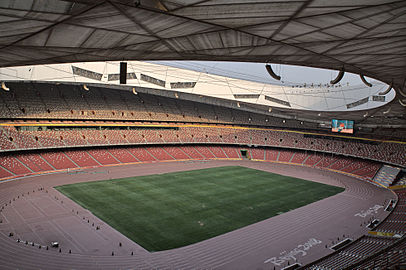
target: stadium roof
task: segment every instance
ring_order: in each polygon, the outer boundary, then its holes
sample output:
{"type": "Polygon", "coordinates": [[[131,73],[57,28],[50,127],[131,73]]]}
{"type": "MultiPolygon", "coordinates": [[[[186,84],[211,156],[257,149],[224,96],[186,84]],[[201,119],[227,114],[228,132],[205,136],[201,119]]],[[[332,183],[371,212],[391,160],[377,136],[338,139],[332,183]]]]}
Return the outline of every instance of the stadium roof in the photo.
{"type": "MultiPolygon", "coordinates": [[[[201,72],[147,62],[135,61],[127,61],[127,80],[125,85],[121,85],[125,89],[136,87],[140,92],[140,88],[148,88],[156,90],[165,90],[170,92],[170,96],[174,97],[175,93],[187,93],[200,96],[208,96],[233,101],[237,104],[247,103],[268,106],[267,111],[275,109],[306,110],[322,112],[326,111],[347,113],[355,111],[378,108],[393,100],[396,94],[394,90],[384,93],[388,87],[385,83],[370,79],[372,86],[368,87],[359,80],[354,84],[338,84],[334,85],[318,83],[304,83],[300,84],[284,83],[278,85],[216,75],[205,72],[201,72]]],[[[0,68],[0,81],[22,81],[73,82],[87,84],[97,84],[120,85],[119,79],[120,61],[100,62],[93,62],[35,65],[15,67],[0,68]]],[[[262,65],[257,65],[264,74],[269,77],[262,65]]]]}
{"type": "Polygon", "coordinates": [[[78,0],[74,1],[40,0],[2,0],[0,4],[0,47],[1,66],[11,66],[32,64],[104,60],[181,59],[220,60],[281,63],[336,69],[344,68],[349,71],[378,79],[390,84],[392,80],[399,89],[405,86],[406,74],[406,1],[380,0],[254,0],[106,0],[78,0]]]}
{"type": "MultiPolygon", "coordinates": [[[[40,0],[1,0],[0,5],[0,67],[25,65],[115,60],[211,60],[279,63],[326,68],[339,70],[343,68],[347,71],[371,77],[393,85],[399,94],[406,86],[406,1],[382,0],[171,0],[40,0]]],[[[402,107],[396,102],[397,106],[390,111],[398,115],[402,107]]]]}

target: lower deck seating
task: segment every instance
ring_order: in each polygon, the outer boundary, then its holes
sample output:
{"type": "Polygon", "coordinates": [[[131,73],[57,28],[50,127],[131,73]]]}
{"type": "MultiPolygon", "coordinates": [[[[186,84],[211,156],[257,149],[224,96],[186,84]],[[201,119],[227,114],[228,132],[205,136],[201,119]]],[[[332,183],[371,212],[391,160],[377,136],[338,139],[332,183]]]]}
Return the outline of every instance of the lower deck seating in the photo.
{"type": "Polygon", "coordinates": [[[362,161],[364,167],[360,169],[354,171],[351,173],[357,175],[362,176],[368,178],[373,178],[381,166],[380,164],[373,163],[362,161]]]}
{"type": "Polygon", "coordinates": [[[23,165],[23,163],[18,160],[15,156],[9,155],[11,156],[7,156],[0,158],[0,165],[5,169],[17,175],[22,175],[27,174],[33,172],[26,167],[28,166],[23,165]]]}
{"type": "Polygon", "coordinates": [[[263,149],[257,149],[255,148],[250,150],[251,154],[251,157],[252,159],[263,160],[265,159],[265,150],[263,149]]]}
{"type": "Polygon", "coordinates": [[[208,146],[208,150],[209,149],[211,153],[213,153],[216,158],[227,158],[227,157],[222,148],[218,146],[208,146]]]}
{"type": "Polygon", "coordinates": [[[402,175],[404,176],[401,176],[399,180],[398,179],[397,183],[394,184],[399,185],[406,185],[406,175],[402,175]]]}
{"type": "Polygon", "coordinates": [[[336,159],[338,160],[333,164],[330,167],[331,169],[340,170],[348,166],[352,163],[352,160],[348,158],[342,157],[336,159]]]}
{"type": "Polygon", "coordinates": [[[240,156],[237,149],[234,147],[230,147],[224,146],[222,147],[221,147],[224,152],[228,158],[231,158],[236,159],[240,158],[240,156]]]}
{"type": "Polygon", "coordinates": [[[406,207],[406,189],[402,189],[398,190],[395,190],[395,192],[398,196],[398,201],[396,205],[396,206],[392,212],[383,223],[379,224],[376,230],[382,232],[394,233],[398,233],[402,234],[406,233],[406,211],[405,213],[406,207]]]}
{"type": "MultiPolygon", "coordinates": [[[[354,270],[357,269],[398,269],[394,267],[401,265],[406,265],[406,238],[400,242],[394,245],[388,250],[353,268],[354,270]]],[[[399,270],[403,268],[398,268],[399,270]]]]}
{"type": "Polygon", "coordinates": [[[290,162],[292,163],[299,164],[303,164],[303,163],[306,159],[309,156],[304,152],[295,152],[290,162]]]}
{"type": "Polygon", "coordinates": [[[167,146],[169,147],[165,147],[166,152],[171,155],[171,156],[177,160],[191,159],[190,158],[184,151],[183,151],[178,147],[173,147],[167,146]]]}
{"type": "Polygon", "coordinates": [[[114,149],[109,149],[110,154],[111,154],[122,163],[128,163],[137,162],[138,160],[129,152],[125,149],[117,148],[119,149],[112,148],[114,149]]]}
{"type": "Polygon", "coordinates": [[[266,155],[265,159],[268,161],[277,161],[279,156],[279,152],[278,150],[268,149],[266,151],[266,155]]]}
{"type": "Polygon", "coordinates": [[[304,162],[305,165],[310,166],[314,166],[318,164],[322,159],[323,158],[322,154],[316,154],[309,156],[304,162]]]}
{"type": "Polygon", "coordinates": [[[100,165],[97,161],[92,158],[86,151],[76,151],[72,150],[74,151],[65,151],[66,155],[72,159],[70,160],[72,160],[81,167],[97,166],[100,165]]]}
{"type": "Polygon", "coordinates": [[[162,161],[165,160],[174,160],[174,157],[173,157],[164,150],[164,148],[160,147],[147,147],[146,150],[154,157],[158,160],[162,161]]]}
{"type": "Polygon", "coordinates": [[[14,175],[10,172],[0,167],[0,178],[5,178],[13,176],[14,175]]]}
{"type": "Polygon", "coordinates": [[[386,238],[367,236],[365,236],[360,239],[349,246],[319,262],[312,267],[307,269],[324,269],[329,270],[346,268],[370,255],[379,251],[394,243],[396,239],[390,238],[386,238]]]}
{"type": "Polygon", "coordinates": [[[349,165],[345,167],[340,169],[342,171],[351,173],[352,172],[360,170],[365,167],[365,163],[362,162],[358,160],[354,160],[350,159],[352,160],[350,164],[349,165]]]}
{"type": "Polygon", "coordinates": [[[336,252],[313,264],[304,267],[304,269],[309,269],[316,270],[320,269],[327,270],[343,269],[349,267],[354,264],[364,259],[365,259],[371,255],[380,251],[395,243],[399,239],[387,237],[369,236],[364,236],[347,246],[336,252]]]}
{"type": "MultiPolygon", "coordinates": [[[[396,237],[386,237],[365,235],[356,241],[314,263],[304,266],[303,269],[324,270],[330,270],[347,268],[356,269],[396,269],[392,267],[401,263],[406,263],[406,235],[400,239],[396,237]],[[375,256],[372,254],[378,254],[375,256]]],[[[406,233],[406,215],[404,211],[406,207],[406,189],[394,190],[398,197],[398,203],[395,208],[384,221],[375,228],[375,231],[389,233],[394,233],[402,234],[406,233]]]]}
{"type": "Polygon", "coordinates": [[[192,159],[202,159],[204,158],[203,155],[198,152],[194,147],[180,146],[179,149],[183,151],[186,154],[192,159]]]}
{"type": "Polygon", "coordinates": [[[117,159],[110,154],[108,150],[104,149],[94,149],[86,151],[101,164],[103,165],[116,164],[120,163],[117,159]]]}
{"type": "Polygon", "coordinates": [[[333,165],[333,164],[337,162],[337,160],[335,156],[331,155],[324,155],[321,161],[316,165],[315,166],[323,168],[328,168],[333,165]]]}
{"type": "Polygon", "coordinates": [[[64,153],[65,152],[48,152],[44,153],[39,154],[51,165],[56,169],[62,169],[73,168],[77,168],[78,166],[73,163],[64,153]]]}
{"type": "Polygon", "coordinates": [[[203,157],[208,158],[216,158],[216,156],[205,146],[196,146],[194,147],[203,157]]]}
{"type": "Polygon", "coordinates": [[[156,161],[157,159],[150,154],[146,149],[139,147],[141,148],[129,148],[128,151],[138,160],[142,162],[152,161],[156,161]]]}
{"type": "Polygon", "coordinates": [[[279,154],[278,161],[281,162],[290,162],[290,161],[292,157],[294,152],[293,151],[285,150],[281,150],[279,154]]]}
{"type": "MultiPolygon", "coordinates": [[[[316,153],[299,151],[295,152],[291,150],[258,148],[251,148],[227,145],[192,145],[170,146],[147,146],[126,146],[107,148],[102,148],[84,149],[51,151],[34,153],[11,154],[3,153],[0,157],[1,178],[40,172],[72,168],[89,167],[114,164],[125,163],[160,161],[182,160],[191,159],[215,159],[217,158],[224,159],[228,158],[237,159],[242,159],[242,150],[247,151],[247,158],[251,159],[308,166],[312,166],[317,168],[328,169],[331,164],[335,164],[345,158],[332,155],[324,156],[316,153]]],[[[361,163],[354,168],[362,167],[350,173],[365,179],[370,179],[380,167],[379,163],[349,158],[351,160],[341,164],[348,164],[361,163]]],[[[348,166],[344,166],[342,172],[346,172],[348,166]]]]}
{"type": "Polygon", "coordinates": [[[18,158],[20,161],[34,172],[46,171],[50,171],[54,169],[47,163],[38,155],[34,154],[22,154],[18,156],[18,158]]]}

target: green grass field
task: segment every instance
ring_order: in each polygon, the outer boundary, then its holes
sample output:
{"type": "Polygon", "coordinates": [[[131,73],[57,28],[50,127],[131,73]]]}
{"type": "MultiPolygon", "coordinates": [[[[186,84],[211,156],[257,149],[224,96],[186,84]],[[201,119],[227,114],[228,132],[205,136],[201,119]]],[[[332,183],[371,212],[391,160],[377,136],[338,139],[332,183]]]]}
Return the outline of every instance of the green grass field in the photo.
{"type": "Polygon", "coordinates": [[[81,183],[55,187],[61,192],[149,251],[160,251],[180,247],[201,241],[254,223],[339,193],[343,188],[331,186],[243,167],[232,166],[154,175],[134,177],[104,181],[81,183]]]}

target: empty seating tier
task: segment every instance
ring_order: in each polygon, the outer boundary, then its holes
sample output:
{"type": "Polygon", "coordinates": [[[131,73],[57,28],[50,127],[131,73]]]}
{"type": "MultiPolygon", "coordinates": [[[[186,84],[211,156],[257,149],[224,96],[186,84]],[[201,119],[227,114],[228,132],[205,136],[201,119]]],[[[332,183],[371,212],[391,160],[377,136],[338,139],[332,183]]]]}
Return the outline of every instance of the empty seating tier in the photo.
{"type": "MultiPolygon", "coordinates": [[[[226,145],[191,145],[148,145],[112,147],[106,148],[86,148],[66,149],[39,151],[32,153],[3,152],[0,156],[0,160],[1,178],[31,174],[47,171],[62,170],[70,168],[82,168],[123,163],[166,161],[197,159],[242,159],[242,158],[307,166],[347,173],[344,169],[349,167],[344,165],[343,170],[330,168],[332,164],[343,161],[344,157],[332,155],[325,156],[312,152],[308,152],[278,149],[264,148],[254,148],[226,145]]],[[[379,170],[381,164],[374,162],[349,158],[344,164],[362,163],[361,169],[350,172],[351,175],[370,180],[373,175],[379,170]]]]}

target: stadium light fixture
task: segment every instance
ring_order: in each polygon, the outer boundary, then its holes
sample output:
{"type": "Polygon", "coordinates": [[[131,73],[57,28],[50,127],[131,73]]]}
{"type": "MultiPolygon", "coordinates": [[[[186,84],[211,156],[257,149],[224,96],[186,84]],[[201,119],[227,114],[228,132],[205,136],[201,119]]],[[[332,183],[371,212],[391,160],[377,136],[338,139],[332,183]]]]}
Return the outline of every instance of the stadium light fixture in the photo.
{"type": "Polygon", "coordinates": [[[403,97],[406,97],[406,94],[402,92],[403,91],[399,89],[398,93],[399,92],[403,97]]]}
{"type": "Polygon", "coordinates": [[[345,72],[344,68],[342,68],[339,73],[335,79],[330,81],[330,84],[334,85],[335,84],[336,84],[341,81],[341,80],[343,77],[345,73],[345,72]]]}
{"type": "Polygon", "coordinates": [[[360,77],[362,81],[366,86],[371,87],[372,87],[372,84],[367,81],[364,76],[365,75],[360,74],[360,77]]]}
{"type": "Polygon", "coordinates": [[[268,64],[264,67],[266,67],[266,69],[270,76],[276,80],[281,80],[281,77],[276,74],[272,69],[271,65],[268,64]]]}
{"type": "Polygon", "coordinates": [[[10,89],[6,86],[5,82],[2,82],[1,84],[1,88],[5,91],[9,91],[10,89]]]}
{"type": "Polygon", "coordinates": [[[269,107],[268,110],[268,112],[272,112],[272,107],[269,107]]]}
{"type": "Polygon", "coordinates": [[[380,95],[384,95],[388,94],[390,90],[391,90],[393,86],[393,82],[391,82],[391,83],[385,91],[377,93],[380,95]]]}
{"type": "Polygon", "coordinates": [[[86,84],[84,84],[83,87],[86,91],[89,91],[90,90],[86,84]]]}
{"type": "Polygon", "coordinates": [[[384,111],[383,113],[384,115],[388,114],[391,110],[391,107],[389,107],[388,110],[384,111]]]}
{"type": "Polygon", "coordinates": [[[177,93],[175,93],[175,96],[178,100],[179,97],[177,93]]]}
{"type": "Polygon", "coordinates": [[[132,92],[135,96],[136,95],[138,94],[135,89],[136,88],[132,88],[132,92]]]}
{"type": "Polygon", "coordinates": [[[237,107],[239,107],[240,109],[241,106],[239,102],[237,102],[237,107]]]}
{"type": "Polygon", "coordinates": [[[364,118],[368,116],[368,112],[366,112],[363,116],[364,118]]]}

